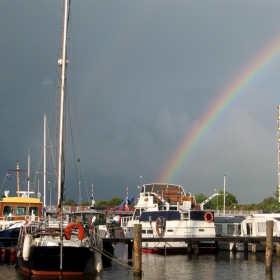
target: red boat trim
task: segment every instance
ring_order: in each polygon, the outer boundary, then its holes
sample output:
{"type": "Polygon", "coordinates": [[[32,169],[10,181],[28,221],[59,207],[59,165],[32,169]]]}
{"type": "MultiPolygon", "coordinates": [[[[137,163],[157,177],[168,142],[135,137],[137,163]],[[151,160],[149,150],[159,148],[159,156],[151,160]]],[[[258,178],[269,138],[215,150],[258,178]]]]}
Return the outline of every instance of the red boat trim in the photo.
{"type": "Polygon", "coordinates": [[[38,271],[29,269],[24,267],[20,267],[21,270],[26,273],[34,275],[43,276],[55,276],[59,275],[70,276],[80,276],[84,274],[83,272],[78,272],[66,271],[62,271],[60,274],[60,271],[38,271]]]}

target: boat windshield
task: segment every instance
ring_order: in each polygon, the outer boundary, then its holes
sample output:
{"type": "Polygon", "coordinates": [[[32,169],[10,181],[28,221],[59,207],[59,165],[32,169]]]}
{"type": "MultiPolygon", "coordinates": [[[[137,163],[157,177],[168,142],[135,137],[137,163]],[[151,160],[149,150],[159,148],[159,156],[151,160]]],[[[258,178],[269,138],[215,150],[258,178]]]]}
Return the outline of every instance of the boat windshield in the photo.
{"type": "Polygon", "coordinates": [[[145,184],[147,185],[143,185],[141,191],[143,193],[148,192],[152,192],[157,193],[163,191],[165,189],[173,189],[171,188],[180,189],[184,194],[184,192],[181,186],[177,185],[167,184],[145,184]]]}
{"type": "Polygon", "coordinates": [[[106,215],[102,213],[92,213],[88,212],[82,213],[74,212],[76,213],[70,214],[70,217],[71,221],[87,223],[93,222],[94,225],[106,225],[106,215]]]}
{"type": "Polygon", "coordinates": [[[31,206],[30,205],[29,210],[28,212],[30,216],[33,214],[36,216],[40,215],[39,214],[39,208],[35,206],[31,206]]]}

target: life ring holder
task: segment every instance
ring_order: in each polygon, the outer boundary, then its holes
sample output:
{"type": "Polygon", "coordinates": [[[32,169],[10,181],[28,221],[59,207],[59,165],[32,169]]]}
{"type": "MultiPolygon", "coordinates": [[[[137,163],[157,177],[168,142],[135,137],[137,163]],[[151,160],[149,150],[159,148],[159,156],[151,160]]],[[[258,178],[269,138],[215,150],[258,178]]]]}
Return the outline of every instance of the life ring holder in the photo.
{"type": "Polygon", "coordinates": [[[156,221],[156,229],[157,235],[161,238],[165,235],[166,223],[166,219],[162,216],[161,216],[157,218],[156,221]]]}
{"type": "Polygon", "coordinates": [[[214,216],[212,212],[209,211],[205,213],[204,216],[204,220],[209,223],[213,222],[214,218],[214,216]]]}
{"type": "Polygon", "coordinates": [[[66,240],[70,240],[71,238],[71,231],[74,229],[78,229],[79,231],[78,238],[79,240],[83,240],[84,239],[85,231],[85,230],[82,224],[75,222],[71,222],[73,223],[69,223],[65,229],[65,232],[64,232],[66,240]]]}

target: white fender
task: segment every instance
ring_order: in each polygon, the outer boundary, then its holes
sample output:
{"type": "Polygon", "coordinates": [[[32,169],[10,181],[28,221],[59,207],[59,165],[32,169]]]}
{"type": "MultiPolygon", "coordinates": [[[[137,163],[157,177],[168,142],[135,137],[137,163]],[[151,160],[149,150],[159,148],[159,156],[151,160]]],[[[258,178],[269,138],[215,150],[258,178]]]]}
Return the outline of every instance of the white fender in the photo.
{"type": "Polygon", "coordinates": [[[22,251],[23,260],[27,261],[30,255],[31,246],[32,242],[32,238],[30,234],[27,234],[25,237],[23,247],[23,253],[22,251]]]}
{"type": "Polygon", "coordinates": [[[95,264],[96,269],[98,273],[103,269],[102,258],[103,244],[102,240],[100,240],[100,244],[99,249],[101,252],[100,252],[96,250],[94,250],[94,254],[95,264]]]}

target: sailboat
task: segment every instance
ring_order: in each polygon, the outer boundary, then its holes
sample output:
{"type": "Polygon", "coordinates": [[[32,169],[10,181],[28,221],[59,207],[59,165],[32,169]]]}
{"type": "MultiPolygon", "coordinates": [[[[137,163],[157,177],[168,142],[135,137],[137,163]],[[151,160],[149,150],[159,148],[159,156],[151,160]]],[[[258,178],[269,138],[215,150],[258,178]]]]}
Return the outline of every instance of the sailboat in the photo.
{"type": "Polygon", "coordinates": [[[102,269],[102,262],[101,258],[102,242],[98,235],[98,229],[97,231],[86,228],[80,223],[76,222],[69,222],[65,228],[65,223],[64,218],[67,217],[63,212],[63,198],[65,179],[64,173],[65,169],[64,154],[64,108],[66,73],[66,67],[67,63],[66,54],[66,39],[68,19],[70,12],[69,0],[63,0],[63,13],[62,58],[58,61],[61,68],[60,95],[60,111],[58,149],[57,182],[57,212],[60,222],[58,228],[48,227],[48,223],[44,220],[39,228],[23,228],[22,232],[19,239],[17,254],[18,265],[21,270],[30,274],[39,275],[82,275],[88,273],[99,273],[102,269]]]}

